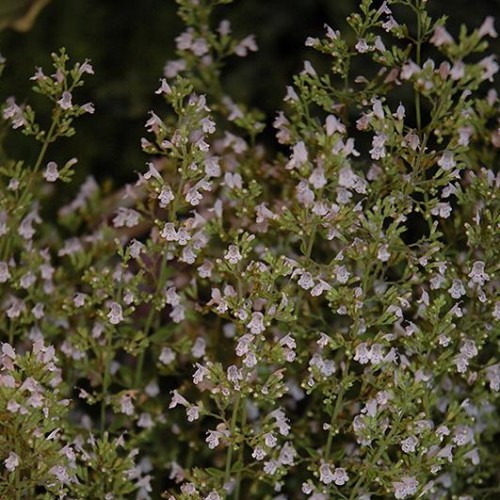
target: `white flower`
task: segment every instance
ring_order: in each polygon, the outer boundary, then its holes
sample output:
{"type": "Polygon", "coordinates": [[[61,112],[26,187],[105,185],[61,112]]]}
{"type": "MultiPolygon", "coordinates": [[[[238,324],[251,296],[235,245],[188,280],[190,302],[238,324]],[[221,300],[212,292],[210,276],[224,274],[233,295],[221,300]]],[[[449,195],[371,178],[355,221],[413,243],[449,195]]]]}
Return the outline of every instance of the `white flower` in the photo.
{"type": "Polygon", "coordinates": [[[478,355],[478,350],[474,341],[470,339],[465,339],[462,343],[460,347],[460,353],[464,355],[467,359],[471,359],[476,356],[478,355]]]}
{"type": "Polygon", "coordinates": [[[154,423],[150,413],[144,413],[146,412],[142,413],[141,414],[137,423],[138,426],[143,428],[144,429],[150,429],[154,427],[154,423]]]}
{"type": "Polygon", "coordinates": [[[294,465],[294,459],[296,455],[296,451],[292,444],[290,442],[286,442],[280,451],[278,462],[282,465],[294,465]]]}
{"type": "Polygon", "coordinates": [[[477,261],[473,263],[471,272],[468,275],[471,279],[469,283],[472,284],[476,284],[482,287],[486,281],[490,279],[488,274],[484,272],[485,263],[481,261],[477,261]]]}
{"type": "Polygon", "coordinates": [[[191,350],[192,355],[196,358],[200,358],[204,356],[205,354],[206,346],[206,342],[204,338],[200,337],[198,337],[192,347],[191,350]]]}
{"type": "Polygon", "coordinates": [[[68,484],[71,480],[70,476],[69,476],[67,468],[61,465],[57,465],[52,467],[49,471],[49,472],[55,476],[60,483],[64,484],[68,484]]]}
{"type": "Polygon", "coordinates": [[[63,110],[67,110],[71,108],[73,106],[72,101],[72,94],[68,91],[64,91],[60,100],[57,101],[59,105],[63,110]]]}
{"type": "Polygon", "coordinates": [[[370,352],[367,347],[367,343],[363,342],[357,346],[355,352],[354,360],[357,361],[361,364],[367,364],[370,360],[370,352]]]}
{"type": "Polygon", "coordinates": [[[453,448],[455,448],[451,445],[447,445],[439,451],[436,456],[439,458],[443,458],[447,459],[450,463],[453,461],[453,448]]]}
{"type": "Polygon", "coordinates": [[[207,442],[210,449],[213,449],[217,447],[220,443],[220,439],[225,436],[229,436],[229,432],[227,431],[208,430],[207,432],[207,436],[206,441],[207,442]]]}
{"type": "Polygon", "coordinates": [[[369,51],[370,49],[369,45],[367,44],[366,39],[362,38],[361,39],[360,38],[355,46],[355,49],[360,53],[365,53],[369,51]]]}
{"type": "Polygon", "coordinates": [[[181,405],[187,407],[189,406],[189,402],[176,390],[173,390],[172,393],[173,395],[171,401],[169,405],[169,409],[175,408],[177,405],[181,405]]]}
{"type": "Polygon", "coordinates": [[[154,92],[157,94],[169,94],[173,91],[172,90],[170,86],[167,82],[165,78],[163,78],[159,81],[161,81],[161,86],[154,92]]]}
{"type": "Polygon", "coordinates": [[[132,403],[132,398],[130,394],[123,394],[120,398],[120,411],[125,414],[130,416],[134,414],[134,407],[132,403]]]}
{"type": "Polygon", "coordinates": [[[411,477],[402,477],[401,481],[393,482],[392,485],[394,490],[394,494],[396,499],[402,499],[407,497],[416,493],[419,482],[415,478],[411,477]]]}
{"type": "Polygon", "coordinates": [[[8,263],[6,262],[0,262],[0,283],[4,283],[8,281],[8,280],[11,276],[9,269],[8,263]]]}
{"type": "Polygon", "coordinates": [[[300,279],[298,281],[298,285],[305,290],[308,290],[314,287],[314,282],[311,273],[307,272],[302,272],[300,279]]]}
{"type": "Polygon", "coordinates": [[[456,166],[456,161],[454,160],[454,156],[452,152],[448,151],[444,151],[441,156],[437,163],[438,163],[439,166],[443,168],[443,170],[449,171],[450,170],[456,166]]]}
{"type": "Polygon", "coordinates": [[[496,31],[494,27],[494,17],[490,16],[487,16],[484,21],[480,27],[478,33],[481,38],[487,35],[493,38],[495,38],[498,36],[496,31]]]}
{"type": "Polygon", "coordinates": [[[76,293],[73,298],[73,303],[75,306],[76,307],[83,307],[88,296],[86,294],[82,293],[76,293]]]}
{"type": "Polygon", "coordinates": [[[212,270],[214,266],[215,265],[211,262],[205,259],[204,263],[197,268],[199,276],[202,278],[210,278],[212,274],[212,270]]]}
{"type": "Polygon", "coordinates": [[[242,189],[243,185],[242,177],[239,173],[235,173],[227,172],[224,175],[224,183],[228,188],[233,189],[242,189]]]}
{"type": "Polygon", "coordinates": [[[460,425],[455,428],[453,438],[453,442],[459,446],[464,446],[474,441],[474,436],[473,431],[470,426],[460,425]]]}
{"type": "Polygon", "coordinates": [[[413,453],[415,450],[418,443],[418,439],[414,436],[411,436],[401,441],[401,448],[404,453],[413,453]]]}
{"type": "Polygon", "coordinates": [[[176,241],[178,241],[179,245],[184,246],[191,240],[191,236],[187,229],[184,227],[180,227],[177,232],[177,237],[176,241]]]}
{"type": "Polygon", "coordinates": [[[266,433],[264,436],[264,441],[267,447],[268,446],[270,448],[274,448],[277,444],[277,438],[271,433],[266,433]]]}
{"type": "Polygon", "coordinates": [[[454,41],[452,37],[443,26],[437,26],[435,27],[433,35],[430,39],[430,43],[431,43],[437,47],[454,43],[454,41]]]}
{"type": "Polygon", "coordinates": [[[212,490],[205,498],[204,500],[221,500],[221,496],[214,490],[212,490]]]}
{"type": "Polygon", "coordinates": [[[372,148],[369,152],[372,159],[377,160],[386,156],[385,144],[388,138],[387,134],[381,133],[374,135],[372,142],[372,148]]]}
{"type": "Polygon", "coordinates": [[[311,185],[316,189],[320,189],[328,183],[324,174],[324,169],[321,167],[316,167],[312,172],[308,180],[311,185]]]}
{"type": "Polygon", "coordinates": [[[328,283],[323,280],[320,279],[318,283],[314,286],[310,293],[311,293],[312,296],[320,296],[325,291],[331,290],[332,287],[328,283]]]}
{"type": "Polygon", "coordinates": [[[55,182],[59,177],[59,175],[57,163],[56,163],[52,161],[47,164],[47,165],[45,170],[43,174],[44,178],[49,182],[55,182]]]}
{"type": "Polygon", "coordinates": [[[203,196],[202,195],[197,189],[193,188],[192,188],[187,191],[185,198],[187,202],[193,206],[198,206],[203,196]]]}
{"type": "Polygon", "coordinates": [[[16,129],[26,124],[26,120],[24,116],[23,110],[17,105],[14,98],[11,97],[6,100],[8,105],[3,112],[3,117],[6,119],[12,119],[12,128],[16,129]]]}
{"type": "Polygon", "coordinates": [[[401,103],[399,103],[395,116],[399,121],[402,121],[404,119],[405,115],[405,108],[403,104],[401,103]]]}
{"type": "Polygon", "coordinates": [[[220,158],[217,156],[210,156],[205,159],[205,164],[204,168],[205,174],[209,177],[219,177],[221,174],[221,170],[219,162],[220,158]]]}
{"type": "Polygon", "coordinates": [[[166,292],[165,295],[165,299],[166,303],[174,307],[180,304],[180,295],[176,292],[176,288],[174,287],[169,287],[166,292]]]}
{"type": "Polygon", "coordinates": [[[169,315],[171,318],[175,323],[179,323],[184,320],[185,316],[185,309],[183,305],[179,304],[173,308],[169,315]]]}
{"type": "Polygon", "coordinates": [[[138,258],[140,254],[144,252],[146,247],[143,243],[135,239],[134,238],[131,242],[130,247],[130,256],[135,259],[137,259],[138,258]]]}
{"type": "Polygon", "coordinates": [[[410,59],[407,63],[403,65],[401,70],[400,77],[403,80],[408,80],[412,78],[412,76],[416,74],[421,72],[421,68],[414,62],[410,59]]]}
{"type": "Polygon", "coordinates": [[[336,485],[341,486],[345,484],[349,479],[349,477],[347,473],[344,468],[335,468],[333,475],[333,480],[336,485]]]}
{"type": "Polygon", "coordinates": [[[499,69],[499,65],[495,60],[495,56],[491,55],[482,59],[478,64],[483,68],[484,72],[482,76],[482,80],[487,80],[493,82],[493,76],[497,73],[499,69]]]}
{"type": "Polygon", "coordinates": [[[256,335],[261,333],[265,330],[264,319],[264,315],[260,312],[253,312],[252,314],[252,318],[248,324],[246,325],[250,330],[252,334],[256,335]]]}
{"type": "Polygon", "coordinates": [[[228,381],[232,382],[236,390],[239,390],[240,386],[239,385],[239,381],[243,379],[243,375],[241,371],[234,365],[232,365],[228,367],[227,372],[227,377],[228,381]]]}
{"type": "Polygon", "coordinates": [[[334,115],[328,115],[325,121],[325,125],[327,134],[329,136],[333,135],[336,131],[342,134],[346,132],[346,128],[344,124],[334,115]]]}
{"type": "Polygon", "coordinates": [[[178,74],[186,69],[186,62],[183,58],[178,60],[172,60],[167,62],[164,67],[163,72],[166,78],[175,78],[178,74]]]}
{"type": "Polygon", "coordinates": [[[170,202],[174,200],[174,195],[169,185],[165,185],[163,186],[162,186],[161,190],[157,198],[160,202],[159,204],[161,208],[166,208],[170,202]]]}
{"type": "Polygon", "coordinates": [[[382,261],[383,262],[387,262],[389,259],[391,254],[390,253],[388,249],[388,245],[384,244],[379,247],[379,249],[377,255],[378,260],[382,261]]]}
{"type": "Polygon", "coordinates": [[[344,284],[349,280],[350,274],[346,267],[342,265],[337,267],[336,272],[336,278],[339,283],[344,284]]]}
{"type": "Polygon", "coordinates": [[[123,316],[122,309],[121,305],[116,302],[111,302],[109,306],[110,310],[107,316],[111,324],[115,325],[121,323],[119,322],[123,321],[123,316]]]}
{"type": "Polygon", "coordinates": [[[319,480],[324,484],[329,484],[333,482],[333,474],[332,470],[328,464],[323,464],[319,469],[319,480]]]}
{"type": "Polygon", "coordinates": [[[254,35],[249,35],[239,42],[235,48],[234,53],[240,57],[245,57],[248,53],[250,51],[254,52],[258,50],[254,35]]]}
{"type": "Polygon", "coordinates": [[[448,290],[448,293],[450,293],[451,297],[455,299],[459,299],[461,296],[465,295],[466,291],[460,279],[454,279],[453,280],[452,284],[448,290]]]}
{"type": "Polygon", "coordinates": [[[303,141],[300,141],[294,146],[290,161],[287,163],[286,168],[290,170],[298,166],[302,165],[308,161],[308,154],[307,150],[303,141]]]}
{"type": "Polygon", "coordinates": [[[465,73],[465,64],[461,61],[456,61],[453,65],[450,71],[450,75],[452,79],[452,80],[457,81],[464,77],[465,73]]]}
{"type": "Polygon", "coordinates": [[[10,452],[9,455],[4,461],[5,468],[10,472],[12,472],[16,469],[19,464],[19,456],[14,452],[10,452]]]}
{"type": "Polygon", "coordinates": [[[332,472],[331,466],[327,464],[322,464],[320,467],[320,481],[325,484],[329,484],[333,482],[337,485],[340,486],[344,485],[348,480],[349,478],[344,468],[336,468],[332,472]]]}
{"type": "Polygon", "coordinates": [[[399,25],[392,15],[389,15],[387,19],[382,25],[382,26],[386,32],[389,32],[398,27],[399,25]]]}
{"type": "Polygon", "coordinates": [[[167,222],[169,223],[166,223],[163,229],[160,234],[160,236],[164,238],[168,241],[178,241],[179,237],[174,225],[172,222],[167,222]]]}
{"type": "Polygon", "coordinates": [[[273,475],[275,474],[279,464],[276,460],[272,459],[272,460],[265,462],[264,465],[263,469],[266,474],[273,475]]]}
{"type": "Polygon", "coordinates": [[[486,379],[490,385],[491,390],[498,392],[500,389],[500,364],[496,364],[490,366],[486,368],[486,379]]]}
{"type": "Polygon", "coordinates": [[[252,457],[259,461],[264,459],[267,453],[266,452],[261,446],[257,446],[253,451],[252,453],[252,457]]]}
{"type": "Polygon", "coordinates": [[[452,208],[449,202],[438,202],[431,210],[431,214],[437,216],[444,218],[448,218],[452,212],[452,208]]]}
{"type": "Polygon", "coordinates": [[[186,414],[189,422],[193,422],[193,421],[198,419],[199,417],[199,407],[195,405],[194,405],[186,409],[186,414]]]}
{"type": "Polygon", "coordinates": [[[198,363],[194,364],[197,368],[193,376],[193,382],[197,385],[203,381],[205,377],[209,374],[209,370],[205,367],[201,365],[198,363]]]}
{"type": "Polygon", "coordinates": [[[115,228],[124,227],[124,226],[128,227],[132,227],[136,226],[139,222],[140,218],[140,214],[136,210],[123,207],[118,207],[117,214],[113,220],[113,224],[115,228]]]}
{"type": "Polygon", "coordinates": [[[303,180],[296,186],[297,199],[303,206],[309,207],[314,201],[315,196],[314,192],[310,189],[307,181],[303,180]]]}
{"type": "Polygon", "coordinates": [[[174,361],[176,356],[173,350],[169,347],[164,347],[161,352],[159,357],[159,361],[163,364],[167,365],[174,361]]]}
{"type": "Polygon", "coordinates": [[[278,409],[273,411],[270,415],[274,418],[278,427],[280,434],[284,436],[289,434],[290,429],[291,429],[290,425],[288,424],[288,420],[284,413],[282,409],[278,409]]]}
{"type": "Polygon", "coordinates": [[[242,256],[237,246],[235,245],[229,245],[228,249],[224,255],[224,258],[234,265],[238,263],[242,258],[242,256]]]}
{"type": "Polygon", "coordinates": [[[209,51],[209,47],[207,41],[203,38],[196,38],[191,44],[190,48],[193,53],[197,56],[200,57],[207,53],[209,51]]]}
{"type": "Polygon", "coordinates": [[[384,110],[382,104],[380,100],[376,98],[372,100],[373,104],[373,115],[378,118],[382,120],[385,118],[384,110]]]}

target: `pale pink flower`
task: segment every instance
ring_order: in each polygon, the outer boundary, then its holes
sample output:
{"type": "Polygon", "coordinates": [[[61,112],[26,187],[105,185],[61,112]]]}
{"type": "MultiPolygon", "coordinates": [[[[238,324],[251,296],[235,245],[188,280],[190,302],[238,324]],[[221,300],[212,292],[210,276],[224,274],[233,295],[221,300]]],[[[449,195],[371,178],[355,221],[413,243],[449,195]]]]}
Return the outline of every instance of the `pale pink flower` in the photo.
{"type": "Polygon", "coordinates": [[[43,174],[44,178],[49,182],[55,182],[59,177],[59,175],[57,163],[56,163],[52,161],[47,164],[47,165],[45,170],[43,174]]]}
{"type": "Polygon", "coordinates": [[[115,325],[121,323],[119,322],[123,321],[123,316],[122,309],[121,305],[116,302],[111,302],[109,306],[109,312],[107,316],[111,324],[115,325]]]}
{"type": "Polygon", "coordinates": [[[62,110],[66,110],[71,109],[73,105],[72,102],[72,94],[68,91],[64,91],[61,98],[57,101],[62,110]]]}
{"type": "Polygon", "coordinates": [[[257,44],[255,40],[255,35],[250,35],[241,40],[238,44],[234,50],[235,54],[239,56],[239,57],[243,57],[247,56],[248,52],[250,51],[254,52],[258,50],[257,44]]]}
{"type": "Polygon", "coordinates": [[[495,39],[498,35],[495,29],[494,24],[495,19],[491,16],[487,16],[489,17],[486,17],[479,29],[479,35],[481,38],[487,35],[495,39]]]}
{"type": "Polygon", "coordinates": [[[448,45],[454,43],[453,38],[443,26],[438,26],[435,27],[433,35],[429,41],[437,47],[444,45],[448,45]]]}
{"type": "Polygon", "coordinates": [[[305,145],[303,141],[299,141],[293,148],[293,151],[290,159],[285,168],[290,170],[296,167],[300,166],[304,164],[308,161],[308,153],[305,145]]]}
{"type": "Polygon", "coordinates": [[[20,462],[19,457],[16,453],[11,451],[8,456],[4,461],[5,468],[10,472],[13,472],[18,466],[20,462]]]}

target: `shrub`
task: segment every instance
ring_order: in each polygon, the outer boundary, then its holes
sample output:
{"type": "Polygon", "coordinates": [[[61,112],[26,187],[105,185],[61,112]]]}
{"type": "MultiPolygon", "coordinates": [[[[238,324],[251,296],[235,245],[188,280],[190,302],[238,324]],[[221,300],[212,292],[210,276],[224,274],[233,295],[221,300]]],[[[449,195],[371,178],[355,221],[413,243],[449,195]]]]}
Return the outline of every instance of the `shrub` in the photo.
{"type": "Polygon", "coordinates": [[[349,20],[354,42],[327,26],[324,38],[308,38],[305,44],[323,55],[321,71],[307,61],[285,93],[286,108],[273,119],[278,146],[265,148],[260,139],[266,123],[262,113],[235,102],[225,93],[220,75],[227,60],[258,50],[254,37],[233,38],[228,20],[212,27],[212,9],[231,0],[177,1],[187,30],[176,38],[179,59],[168,62],[157,93],[166,100],[162,111],[150,112],[141,148],[152,157],[136,183],[111,194],[89,177],[73,200],[51,215],[64,183],[71,181],[77,160],[68,158],[61,167],[51,158],[54,141],[74,135],[73,120],[95,108],[78,102],[78,89],[94,70],[88,61],[71,65],[65,50],[53,55],[54,74],[35,71],[33,88],[52,102],[52,122],[44,127],[31,107],[8,98],[2,114],[12,126],[40,143],[40,154],[32,165],[22,159],[6,160],[1,168],[0,253],[2,368],[0,373],[2,498],[170,498],[174,499],[269,498],[496,498],[498,487],[498,398],[500,367],[497,356],[500,309],[497,291],[500,176],[494,170],[499,145],[497,93],[486,88],[499,68],[493,56],[481,56],[496,33],[491,18],[472,31],[462,28],[457,40],[445,29],[445,19],[431,20],[423,0],[386,1],[379,8],[364,0],[349,20]],[[395,20],[410,13],[415,21],[408,26],[395,20]]]}

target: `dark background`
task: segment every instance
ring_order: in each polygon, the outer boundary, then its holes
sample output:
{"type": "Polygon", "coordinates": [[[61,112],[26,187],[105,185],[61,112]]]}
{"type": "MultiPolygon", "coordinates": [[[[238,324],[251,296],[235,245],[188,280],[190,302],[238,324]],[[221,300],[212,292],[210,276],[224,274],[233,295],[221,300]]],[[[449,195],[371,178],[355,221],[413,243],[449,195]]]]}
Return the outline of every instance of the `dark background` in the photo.
{"type": "MultiPolygon", "coordinates": [[[[43,101],[30,91],[35,66],[42,66],[49,72],[50,53],[65,46],[73,62],[91,58],[96,74],[88,79],[80,103],[90,100],[95,103],[96,114],[78,119],[77,136],[60,142],[51,153],[62,160],[75,156],[79,158],[78,176],[82,179],[89,171],[102,181],[106,180],[115,185],[134,179],[136,171],[142,171],[146,157],[140,150],[140,138],[146,134],[144,127],[148,110],[155,109],[160,115],[165,108],[160,98],[154,94],[166,60],[175,57],[175,38],[184,28],[176,14],[177,4],[172,0],[114,1],[108,0],[52,0],[42,11],[29,31],[22,33],[6,28],[0,31],[0,52],[8,60],[0,85],[0,101],[14,94],[18,102],[29,100],[41,113],[41,121],[48,116],[43,101]]],[[[225,88],[235,99],[261,109],[266,113],[270,124],[277,109],[281,108],[286,85],[290,84],[292,75],[303,68],[303,60],[317,57],[314,52],[304,46],[305,37],[323,35],[325,22],[349,35],[344,18],[356,9],[359,3],[351,0],[237,0],[234,5],[219,7],[219,16],[231,19],[234,35],[242,37],[252,32],[256,35],[260,50],[247,58],[235,61],[225,74],[225,88]]],[[[448,28],[453,35],[457,35],[460,24],[464,23],[471,27],[479,26],[485,17],[500,12],[500,0],[449,0],[445,1],[429,0],[429,9],[434,18],[445,14],[450,16],[448,28]]],[[[34,156],[38,150],[36,143],[17,134],[9,134],[5,147],[10,156],[16,157],[16,152],[22,147],[22,157],[34,156]]],[[[496,38],[489,50],[498,53],[499,44],[496,38]]]]}

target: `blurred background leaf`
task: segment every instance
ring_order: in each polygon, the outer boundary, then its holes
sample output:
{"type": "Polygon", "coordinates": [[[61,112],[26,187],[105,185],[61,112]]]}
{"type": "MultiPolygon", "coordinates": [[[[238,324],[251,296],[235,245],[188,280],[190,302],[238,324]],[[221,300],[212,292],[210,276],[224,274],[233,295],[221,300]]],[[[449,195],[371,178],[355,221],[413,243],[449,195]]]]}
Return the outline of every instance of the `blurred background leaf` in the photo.
{"type": "MultiPolygon", "coordinates": [[[[79,102],[94,101],[97,113],[78,120],[76,137],[61,142],[50,153],[54,160],[63,162],[74,156],[79,157],[78,174],[82,179],[89,171],[101,180],[107,180],[116,185],[135,179],[135,172],[143,169],[146,158],[140,150],[140,138],[146,134],[144,127],[148,110],[155,109],[161,114],[165,109],[162,99],[154,94],[166,60],[175,57],[175,38],[184,28],[176,14],[175,0],[123,0],[119,2],[102,0],[51,0],[41,11],[31,29],[23,33],[16,31],[10,20],[9,29],[0,30],[0,52],[8,61],[0,84],[0,101],[14,94],[19,102],[28,100],[40,110],[40,121],[48,120],[49,107],[29,90],[33,82],[28,81],[38,65],[50,69],[50,53],[65,46],[73,61],[90,58],[96,73],[81,90],[79,102]]],[[[351,37],[345,22],[346,16],[357,9],[359,2],[351,0],[237,0],[233,5],[219,7],[218,19],[227,18],[232,22],[234,36],[256,35],[260,50],[246,59],[235,59],[228,67],[224,77],[225,88],[236,100],[261,109],[266,113],[268,126],[264,136],[267,143],[276,148],[270,124],[277,110],[281,108],[286,85],[290,84],[292,75],[303,68],[303,59],[310,59],[319,70],[325,61],[312,50],[303,46],[307,36],[323,36],[325,22],[351,37]]],[[[449,14],[448,30],[456,36],[462,22],[472,28],[480,25],[485,17],[500,12],[500,0],[476,0],[471,8],[471,0],[451,0],[444,2],[429,0],[429,10],[435,18],[449,14]]],[[[0,11],[25,17],[30,15],[30,10],[44,6],[47,0],[0,0],[0,11]]],[[[23,150],[23,156],[36,155],[36,145],[19,134],[10,134],[4,148],[15,158],[16,151],[23,150]]],[[[491,41],[490,53],[499,53],[499,38],[491,41]]],[[[69,196],[78,183],[74,181],[62,195],[69,196]]]]}
{"type": "Polygon", "coordinates": [[[45,5],[49,3],[50,0],[0,0],[0,30],[8,27],[23,32],[29,30],[32,26],[36,18],[45,5]]]}

